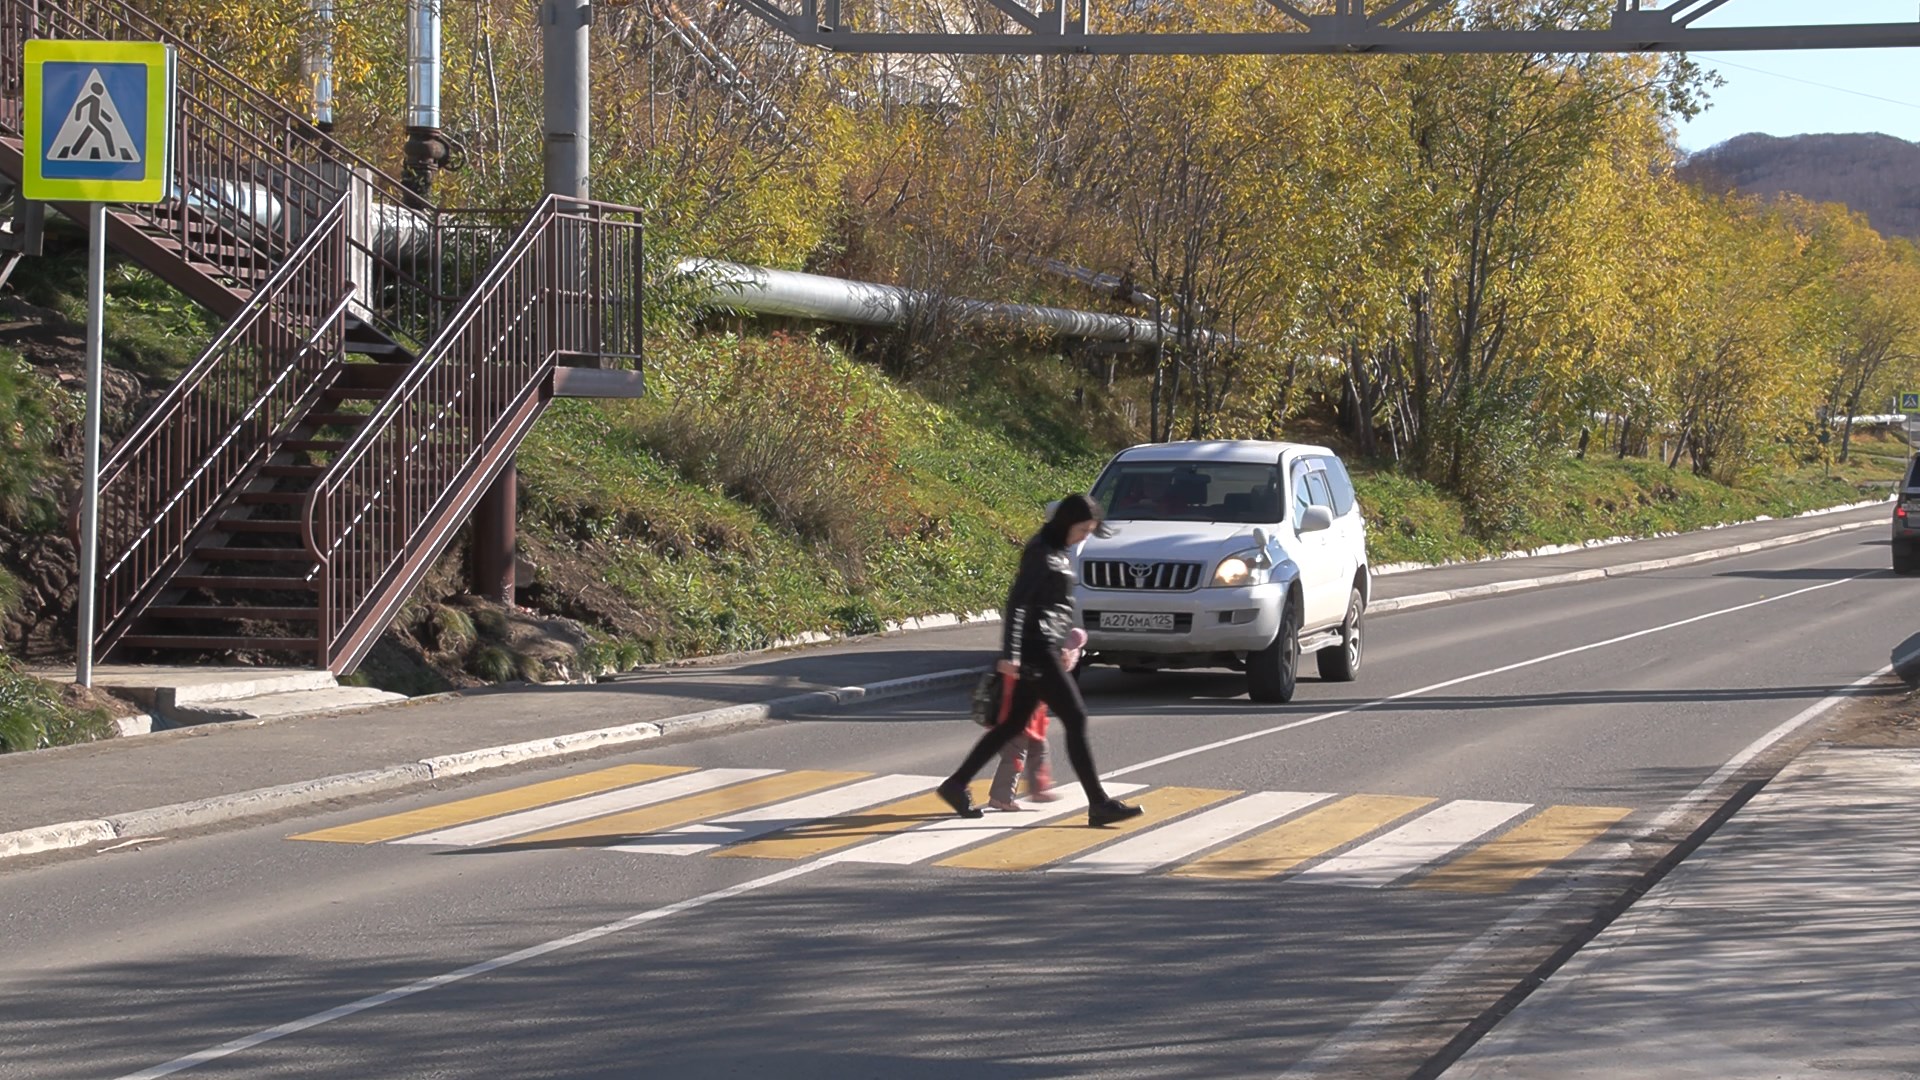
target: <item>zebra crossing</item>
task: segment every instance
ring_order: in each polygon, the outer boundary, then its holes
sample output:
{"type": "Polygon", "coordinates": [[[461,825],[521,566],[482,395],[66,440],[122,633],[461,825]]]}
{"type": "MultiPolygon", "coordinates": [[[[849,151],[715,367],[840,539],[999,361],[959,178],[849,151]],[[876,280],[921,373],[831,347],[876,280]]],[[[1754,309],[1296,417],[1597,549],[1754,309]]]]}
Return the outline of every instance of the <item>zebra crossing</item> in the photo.
{"type": "Polygon", "coordinates": [[[939,777],[839,771],[628,764],[298,834],[292,840],[346,844],[510,850],[593,846],[629,854],[799,860],[1069,874],[1147,875],[1359,888],[1410,887],[1474,893],[1503,893],[1576,856],[1630,813],[1626,808],[1309,791],[1254,791],[1143,784],[1110,784],[1111,794],[1145,800],[1148,814],[1102,830],[1085,827],[1085,797],[1074,784],[1060,789],[1060,800],[973,819],[956,818],[932,791],[939,777]]]}

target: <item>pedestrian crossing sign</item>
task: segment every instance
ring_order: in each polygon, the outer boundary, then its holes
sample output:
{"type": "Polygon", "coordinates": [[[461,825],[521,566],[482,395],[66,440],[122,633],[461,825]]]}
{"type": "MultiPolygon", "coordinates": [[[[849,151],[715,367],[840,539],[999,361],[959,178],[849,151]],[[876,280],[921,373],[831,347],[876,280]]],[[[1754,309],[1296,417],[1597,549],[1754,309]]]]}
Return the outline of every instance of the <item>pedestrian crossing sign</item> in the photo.
{"type": "Polygon", "coordinates": [[[1920,412],[1920,393],[1902,392],[1900,396],[1900,412],[1920,412]]]}
{"type": "Polygon", "coordinates": [[[169,186],[169,135],[173,92],[171,47],[155,42],[32,40],[25,43],[25,171],[22,194],[29,199],[52,201],[155,203],[167,198],[169,186]]]}

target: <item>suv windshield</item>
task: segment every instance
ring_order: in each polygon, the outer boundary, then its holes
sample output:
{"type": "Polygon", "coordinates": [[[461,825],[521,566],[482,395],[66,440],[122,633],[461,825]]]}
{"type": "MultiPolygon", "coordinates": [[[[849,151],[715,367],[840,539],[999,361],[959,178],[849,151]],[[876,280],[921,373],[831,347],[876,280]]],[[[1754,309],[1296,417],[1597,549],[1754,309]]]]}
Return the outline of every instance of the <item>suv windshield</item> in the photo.
{"type": "Polygon", "coordinates": [[[1185,462],[1140,460],[1117,462],[1104,472],[1090,494],[1111,520],[1215,522],[1249,524],[1273,524],[1281,519],[1280,473],[1277,464],[1240,462],[1185,462]]]}

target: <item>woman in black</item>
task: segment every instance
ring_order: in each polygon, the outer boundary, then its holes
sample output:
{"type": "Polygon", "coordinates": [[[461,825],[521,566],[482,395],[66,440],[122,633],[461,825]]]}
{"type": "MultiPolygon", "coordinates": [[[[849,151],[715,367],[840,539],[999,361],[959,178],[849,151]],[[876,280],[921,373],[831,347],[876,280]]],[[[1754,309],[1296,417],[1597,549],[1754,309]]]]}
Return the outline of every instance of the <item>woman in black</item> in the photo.
{"type": "Polygon", "coordinates": [[[1060,658],[1064,642],[1075,621],[1071,599],[1072,571],[1068,551],[1096,532],[1106,535],[1098,507],[1084,494],[1074,494],[1061,501],[1040,531],[1026,544],[1004,613],[1002,651],[996,670],[1015,681],[1003,722],[986,731],[956,772],[938,788],[939,795],[963,817],[978,818],[984,813],[972,803],[967,784],[1010,739],[1021,732],[1037,704],[1044,702],[1066,727],[1068,756],[1088,799],[1090,825],[1101,826],[1139,816],[1144,809],[1108,797],[1100,783],[1087,740],[1088,717],[1078,687],[1060,658]]]}

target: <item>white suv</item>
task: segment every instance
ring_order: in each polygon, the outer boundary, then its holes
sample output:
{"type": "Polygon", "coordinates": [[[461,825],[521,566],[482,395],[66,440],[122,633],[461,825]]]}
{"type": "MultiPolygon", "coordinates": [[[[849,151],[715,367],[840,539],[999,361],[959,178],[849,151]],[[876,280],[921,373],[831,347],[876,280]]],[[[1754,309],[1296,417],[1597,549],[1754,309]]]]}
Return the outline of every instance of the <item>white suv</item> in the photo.
{"type": "Polygon", "coordinates": [[[1258,702],[1286,702],[1293,697],[1301,653],[1314,652],[1321,677],[1342,682],[1356,677],[1362,657],[1362,622],[1370,591],[1364,525],[1347,472],[1336,455],[1323,447],[1277,442],[1217,441],[1142,445],[1120,452],[1103,470],[1091,492],[1113,529],[1110,538],[1090,538],[1076,553],[1075,602],[1089,637],[1084,662],[1115,664],[1126,670],[1222,666],[1247,672],[1250,697],[1258,702]]]}

